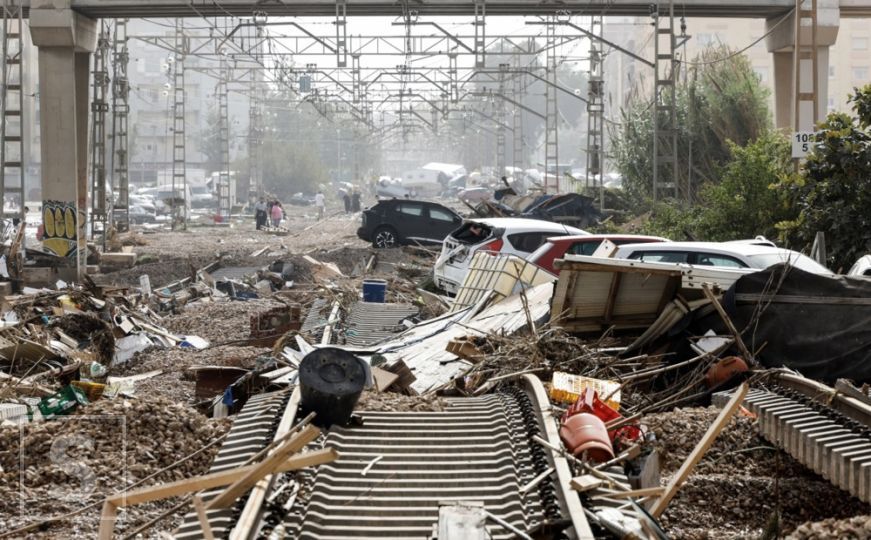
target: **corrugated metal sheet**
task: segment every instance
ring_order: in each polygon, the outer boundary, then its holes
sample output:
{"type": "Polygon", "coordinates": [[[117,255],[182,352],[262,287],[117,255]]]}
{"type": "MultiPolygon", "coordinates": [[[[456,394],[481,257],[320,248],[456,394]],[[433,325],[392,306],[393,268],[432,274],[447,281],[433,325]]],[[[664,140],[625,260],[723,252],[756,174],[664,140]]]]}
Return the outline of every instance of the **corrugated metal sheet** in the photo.
{"type": "Polygon", "coordinates": [[[311,307],[308,312],[300,330],[301,335],[308,337],[313,342],[319,342],[321,334],[322,335],[329,316],[330,303],[328,299],[324,298],[316,298],[313,302],[311,307]]]}
{"type": "Polygon", "coordinates": [[[647,328],[654,323],[678,290],[688,300],[701,297],[700,290],[703,282],[722,289],[727,288],[743,275],[753,271],[748,269],[737,270],[661,263],[647,263],[638,261],[582,256],[568,256],[556,266],[561,270],[554,296],[552,319],[567,330],[577,332],[593,332],[602,331],[612,326],[618,329],[647,328]]]}
{"type": "Polygon", "coordinates": [[[497,255],[487,252],[478,252],[473,257],[469,271],[454,300],[451,311],[456,311],[476,305],[483,296],[491,294],[491,302],[500,300],[518,292],[517,288],[521,285],[527,288],[544,283],[551,282],[555,279],[552,275],[536,265],[516,256],[507,254],[497,255]]]}
{"type": "Polygon", "coordinates": [[[362,347],[374,344],[394,335],[405,329],[400,324],[403,320],[418,314],[420,309],[410,304],[386,303],[357,302],[352,307],[346,323],[346,328],[344,333],[347,344],[356,347],[362,347]]]}
{"type": "MultiPolygon", "coordinates": [[[[527,319],[519,293],[494,304],[475,314],[475,308],[470,308],[421,323],[392,340],[381,343],[376,352],[382,355],[390,362],[402,359],[413,372],[417,379],[411,388],[420,393],[441,385],[464,372],[471,364],[446,351],[448,342],[462,336],[485,335],[491,333],[510,335],[527,326],[527,319]]],[[[553,283],[546,283],[527,290],[526,295],[532,321],[540,321],[548,317],[550,299],[553,293],[553,283]]]]}

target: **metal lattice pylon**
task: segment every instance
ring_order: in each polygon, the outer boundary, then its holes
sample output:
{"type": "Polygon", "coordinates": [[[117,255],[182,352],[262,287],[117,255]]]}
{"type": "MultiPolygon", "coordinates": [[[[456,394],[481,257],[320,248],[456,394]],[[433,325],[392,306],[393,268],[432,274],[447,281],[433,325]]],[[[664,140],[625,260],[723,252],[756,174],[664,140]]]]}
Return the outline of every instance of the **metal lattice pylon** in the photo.
{"type": "Polygon", "coordinates": [[[558,123],[559,116],[557,98],[557,67],[556,44],[556,31],[558,23],[555,15],[548,20],[546,27],[546,79],[552,83],[546,85],[545,155],[544,171],[545,175],[544,186],[547,193],[557,193],[559,189],[558,123]],[[549,174],[552,169],[553,175],[549,174]]]}
{"type": "MultiPolygon", "coordinates": [[[[525,163],[525,152],[523,146],[523,109],[516,105],[513,110],[512,125],[513,144],[512,146],[513,168],[523,170],[525,163]]],[[[513,100],[517,103],[522,103],[525,92],[525,73],[519,72],[514,74],[513,83],[513,100]]],[[[519,55],[515,61],[515,67],[519,69],[519,55]]]]}
{"type": "MultiPolygon", "coordinates": [[[[249,125],[248,148],[249,183],[249,201],[254,197],[259,197],[263,196],[261,156],[263,124],[261,90],[263,83],[261,70],[252,70],[250,76],[249,99],[249,125]]],[[[251,53],[259,63],[262,53],[261,40],[263,33],[262,26],[255,29],[256,35],[255,44],[251,53]]]]}
{"type": "MultiPolygon", "coordinates": [[[[599,200],[600,210],[604,205],[603,172],[604,162],[604,97],[603,62],[601,41],[597,39],[590,39],[590,55],[588,79],[588,92],[587,111],[588,115],[586,161],[586,175],[585,188],[599,188],[599,200]]],[[[603,19],[602,15],[592,15],[591,20],[591,27],[590,32],[596,36],[602,37],[603,19]]]]}
{"type": "Polygon", "coordinates": [[[128,139],[129,97],[129,81],[127,77],[127,69],[129,58],[127,43],[127,19],[117,19],[115,23],[113,39],[112,114],[112,167],[113,175],[112,182],[113,190],[118,189],[118,197],[115,202],[112,218],[116,228],[120,233],[129,230],[129,194],[128,139]]]}
{"type": "Polygon", "coordinates": [[[222,60],[220,74],[221,78],[216,87],[216,97],[218,101],[219,131],[219,140],[221,160],[218,183],[219,207],[219,214],[222,220],[229,220],[231,209],[230,186],[230,150],[228,92],[229,68],[226,60],[222,60]]]}
{"type": "Polygon", "coordinates": [[[496,139],[496,160],[497,176],[505,175],[506,161],[506,120],[507,118],[506,101],[504,97],[506,90],[506,78],[507,64],[504,69],[500,66],[498,91],[499,93],[496,103],[497,134],[496,139]]]}
{"type": "Polygon", "coordinates": [[[187,49],[184,32],[183,19],[178,18],[175,22],[173,65],[170,67],[173,71],[173,100],[172,115],[173,119],[172,184],[173,203],[172,224],[173,229],[180,227],[185,230],[188,217],[187,212],[188,203],[187,198],[186,156],[185,133],[186,129],[185,122],[185,68],[184,63],[187,49]],[[180,191],[182,204],[181,209],[177,209],[177,195],[180,191]]]}
{"type": "Polygon", "coordinates": [[[19,3],[9,0],[3,0],[3,35],[2,39],[3,57],[2,89],[0,89],[0,115],[2,119],[0,130],[0,192],[3,198],[2,205],[2,218],[18,217],[23,224],[25,216],[25,174],[24,131],[25,123],[23,101],[23,46],[22,33],[24,29],[22,7],[19,3]]]}
{"type": "Polygon", "coordinates": [[[674,31],[674,2],[670,0],[665,4],[659,4],[653,14],[654,22],[655,83],[654,92],[653,129],[653,150],[654,156],[652,194],[654,201],[669,198],[678,198],[679,192],[677,177],[677,140],[676,95],[677,67],[675,54],[676,50],[676,39],[674,31]]]}
{"type": "Polygon", "coordinates": [[[93,77],[92,83],[94,88],[91,109],[92,116],[91,133],[91,237],[95,239],[98,231],[103,232],[103,241],[105,246],[107,224],[111,210],[111,190],[108,194],[106,187],[107,174],[106,167],[107,141],[106,116],[109,111],[108,96],[110,81],[108,67],[109,50],[111,46],[108,23],[102,22],[97,47],[94,52],[93,77]]]}

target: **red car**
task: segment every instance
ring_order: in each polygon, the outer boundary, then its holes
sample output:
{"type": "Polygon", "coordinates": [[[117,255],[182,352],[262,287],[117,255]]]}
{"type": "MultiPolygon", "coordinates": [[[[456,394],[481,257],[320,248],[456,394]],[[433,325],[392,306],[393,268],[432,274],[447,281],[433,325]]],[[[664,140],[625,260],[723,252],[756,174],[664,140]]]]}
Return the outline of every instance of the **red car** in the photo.
{"type": "Polygon", "coordinates": [[[526,259],[555,275],[559,273],[554,267],[554,260],[563,258],[566,254],[583,255],[592,255],[598,248],[604,240],[608,240],[617,245],[654,242],[667,242],[669,239],[653,236],[608,234],[594,235],[586,235],[551,237],[526,259]]]}

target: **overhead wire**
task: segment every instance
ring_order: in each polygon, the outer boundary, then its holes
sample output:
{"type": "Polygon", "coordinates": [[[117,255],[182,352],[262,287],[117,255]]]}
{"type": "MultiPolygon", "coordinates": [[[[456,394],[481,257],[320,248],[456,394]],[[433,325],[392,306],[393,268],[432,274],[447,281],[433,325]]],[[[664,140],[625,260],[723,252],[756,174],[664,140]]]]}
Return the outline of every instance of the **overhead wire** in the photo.
{"type": "MultiPolygon", "coordinates": [[[[727,61],[744,53],[770,35],[784,22],[795,13],[796,8],[793,8],[770,27],[766,33],[765,33],[745,47],[731,53],[726,56],[707,61],[679,61],[679,62],[687,65],[696,67],[701,66],[711,65],[727,61]]],[[[799,7],[805,2],[801,0],[799,7]]]]}

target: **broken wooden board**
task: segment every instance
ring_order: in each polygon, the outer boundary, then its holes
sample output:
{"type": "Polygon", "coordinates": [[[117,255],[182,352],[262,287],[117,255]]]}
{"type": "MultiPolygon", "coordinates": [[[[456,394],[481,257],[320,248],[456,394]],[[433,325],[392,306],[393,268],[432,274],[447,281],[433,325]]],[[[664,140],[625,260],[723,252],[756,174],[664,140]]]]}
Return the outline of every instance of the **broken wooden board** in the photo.
{"type": "Polygon", "coordinates": [[[551,315],[551,322],[570,332],[601,332],[611,327],[617,330],[646,328],[653,324],[667,304],[673,299],[681,284],[681,271],[677,266],[661,265],[656,268],[600,264],[588,261],[558,260],[555,266],[561,271],[554,291],[551,315]]]}

